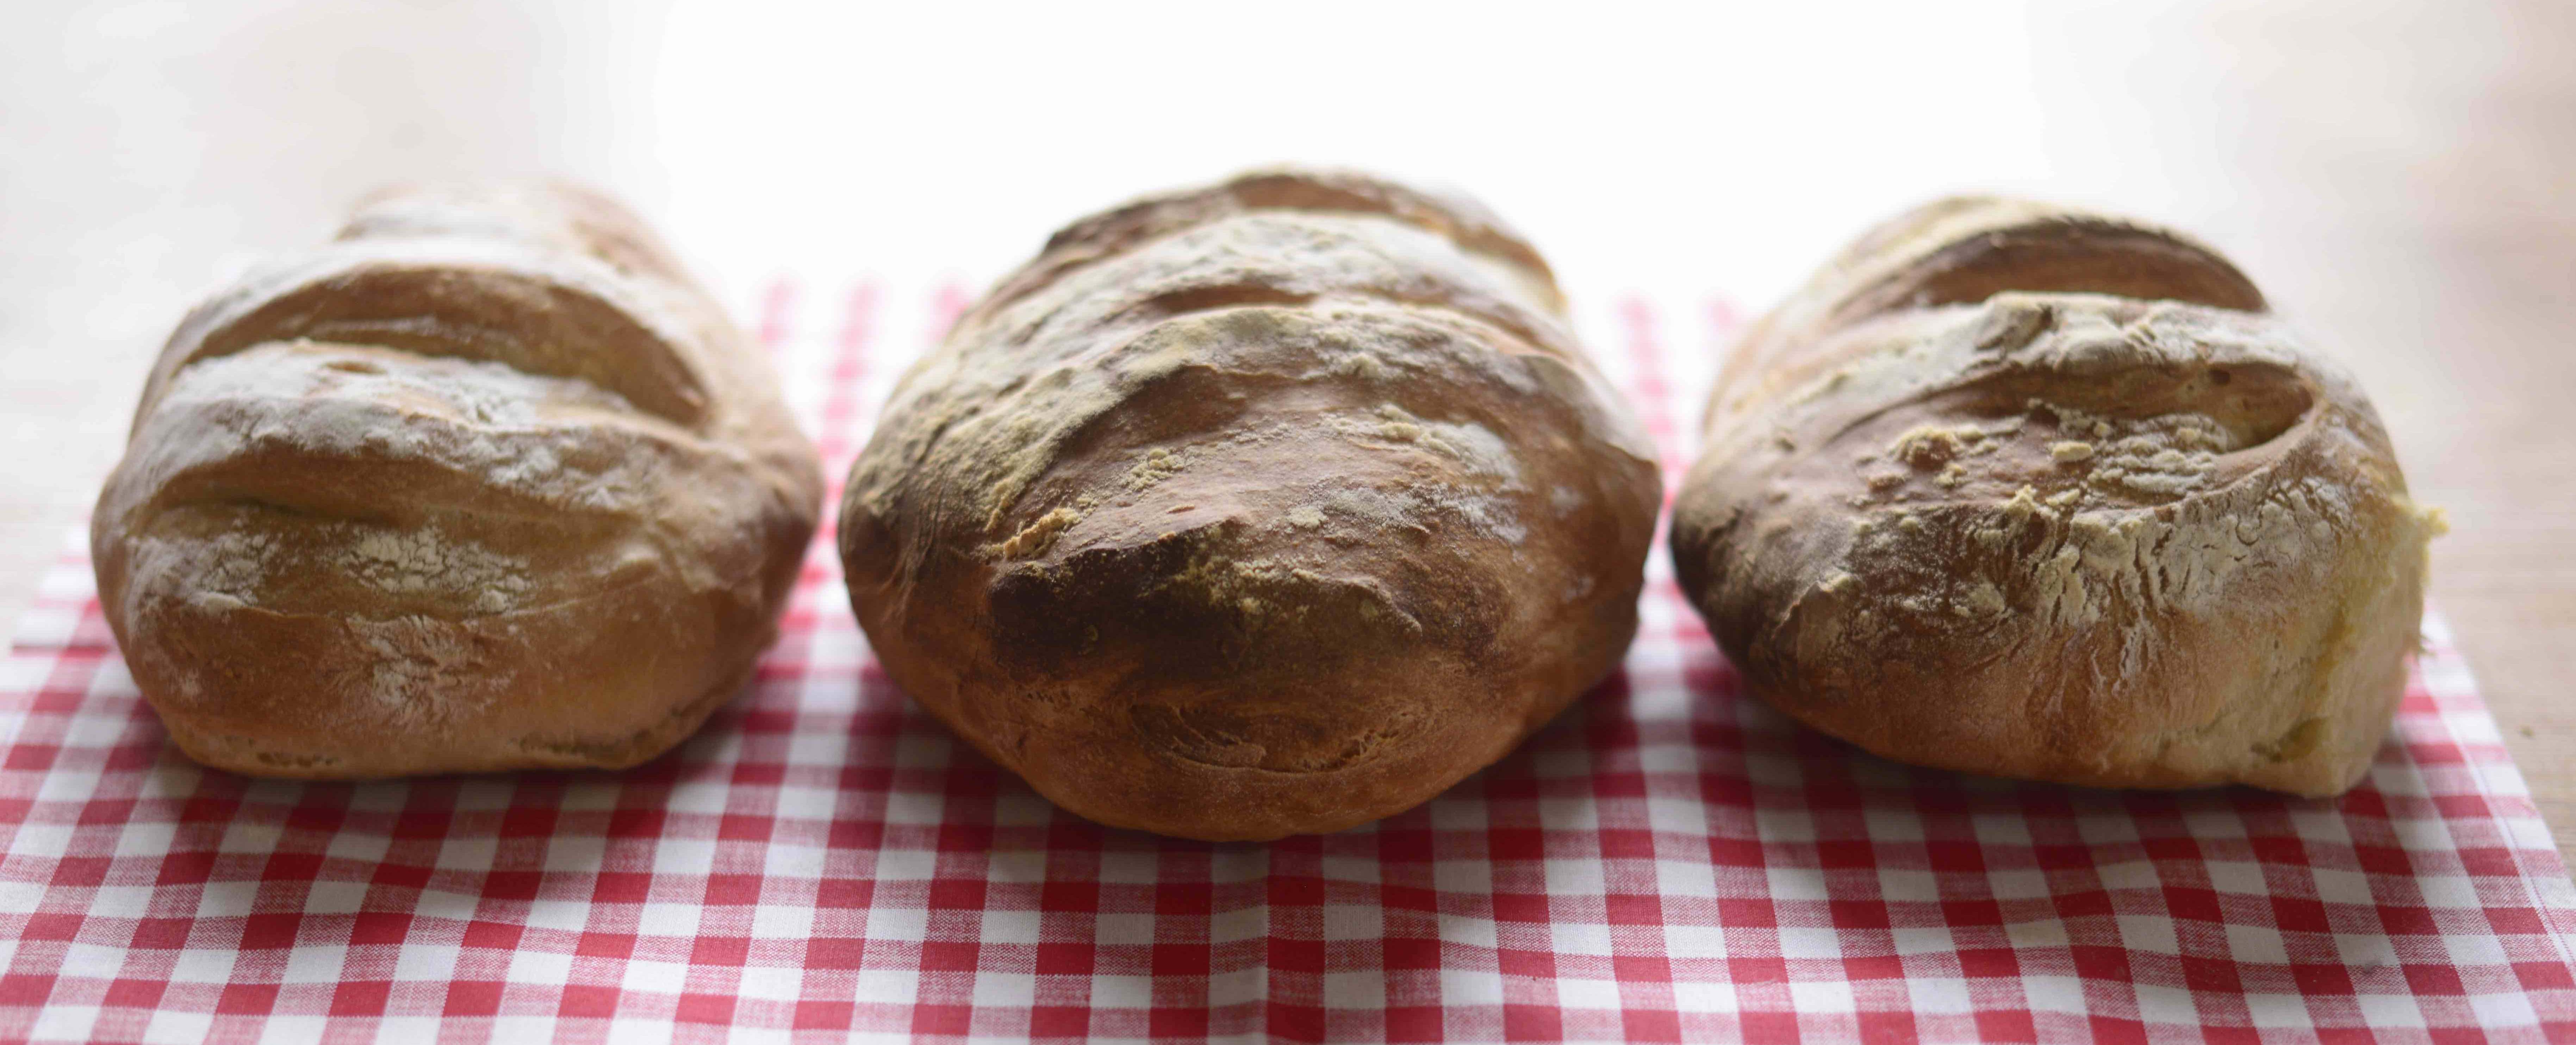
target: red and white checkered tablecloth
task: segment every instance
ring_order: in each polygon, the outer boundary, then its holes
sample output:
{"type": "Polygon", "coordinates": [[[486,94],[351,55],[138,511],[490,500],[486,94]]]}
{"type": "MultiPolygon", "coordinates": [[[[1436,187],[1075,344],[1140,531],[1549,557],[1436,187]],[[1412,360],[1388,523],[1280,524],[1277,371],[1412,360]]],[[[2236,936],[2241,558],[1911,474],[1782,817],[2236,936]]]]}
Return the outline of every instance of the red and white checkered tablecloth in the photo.
{"type": "MultiPolygon", "coordinates": [[[[624,773],[540,773],[353,785],[258,782],[197,768],[169,746],[112,649],[75,539],[0,667],[0,1040],[837,1041],[847,1039],[1894,1041],[2576,1040],[2576,892],[2470,678],[2436,621],[2393,735],[2363,788],[2319,802],[2243,790],[2125,794],[1999,782],[1892,765],[1805,730],[1743,696],[1656,552],[1638,641],[1618,675],[1512,756],[1421,808],[1365,829],[1263,845],[1193,843],[1101,828],[1058,811],[912,707],[874,666],[847,610],[827,529],[808,562],[781,641],[750,690],[675,754],[624,773]]],[[[779,282],[754,306],[797,405],[839,477],[897,370],[955,316],[967,292],[863,280],[845,287],[779,282]]],[[[1662,441],[1672,475],[1688,452],[1675,421],[1713,372],[1729,310],[1620,300],[1579,307],[1577,325],[1662,441]]]]}

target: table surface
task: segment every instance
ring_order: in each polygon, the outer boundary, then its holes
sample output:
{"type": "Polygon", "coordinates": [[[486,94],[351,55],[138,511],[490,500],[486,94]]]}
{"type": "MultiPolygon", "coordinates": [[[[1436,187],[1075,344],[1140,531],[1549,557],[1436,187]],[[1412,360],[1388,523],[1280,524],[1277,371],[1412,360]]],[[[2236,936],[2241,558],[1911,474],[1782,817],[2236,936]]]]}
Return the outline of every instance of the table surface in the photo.
{"type": "MultiPolygon", "coordinates": [[[[2576,381],[2576,214],[2576,70],[2562,56],[2576,36],[2576,7],[2539,0],[2466,9],[2444,4],[2196,3],[2150,12],[2005,9],[1907,30],[1912,50],[1868,53],[1890,86],[1824,91],[1839,72],[1756,95],[1750,87],[1841,56],[1846,43],[1765,26],[1713,28],[1740,95],[1717,100],[1757,113],[1750,140],[1701,144],[1689,89],[1653,103],[1583,92],[1627,74],[1617,53],[1562,54],[1550,130],[1613,166],[1415,150],[1381,164],[1476,186],[1549,246],[1575,293],[1695,279],[1761,304],[1887,204],[1924,193],[1917,168],[1962,181],[1991,166],[1990,183],[2127,208],[2193,228],[2232,252],[2378,398],[2419,498],[2446,508],[2454,531],[2435,545],[2433,591],[2565,853],[2576,852],[2576,725],[2565,644],[2576,629],[2576,454],[2563,413],[2576,381]],[[1798,155],[1867,155],[1874,136],[1903,144],[1905,163],[1842,164],[1802,195],[1798,155]],[[1696,230],[1626,250],[1612,234],[1632,206],[1696,230]],[[1900,137],[1941,107],[1978,109],[1954,137],[1900,137]],[[1622,114],[1601,131],[1563,114],[1614,101],[1622,114]],[[1621,146],[1622,120],[1663,121],[1670,132],[1621,146]],[[1619,194],[1563,187],[1576,175],[1619,179],[1619,194]],[[1766,139],[1786,125],[1819,129],[1791,149],[1766,139]],[[2004,68],[1992,83],[1943,70],[2004,68]]],[[[364,186],[401,177],[483,171],[569,170],[639,199],[737,302],[776,268],[754,249],[763,222],[845,220],[906,265],[945,266],[975,282],[1013,259],[982,247],[953,255],[883,214],[949,211],[1007,227],[962,238],[1030,246],[1050,221],[1114,195],[1200,177],[1279,154],[1183,139],[1142,160],[1107,149],[1022,198],[920,199],[952,176],[974,185],[978,140],[935,118],[891,122],[849,145],[830,102],[763,103],[760,92],[857,91],[840,81],[789,78],[701,29],[707,10],[682,2],[662,19],[579,0],[529,6],[476,2],[352,15],[249,3],[214,12],[147,3],[36,4],[0,45],[0,415],[14,481],[0,488],[0,619],[15,620],[116,457],[144,367],[188,301],[253,256],[312,241],[364,186]],[[774,158],[687,138],[736,118],[777,129],[774,158]],[[798,149],[956,162],[838,166],[799,175],[798,149]],[[751,162],[786,170],[778,192],[692,190],[741,178],[751,162]],[[859,190],[808,198],[791,189],[836,178],[859,190]]],[[[1406,134],[1403,111],[1315,114],[1284,145],[1370,163],[1369,130],[1406,134]]],[[[829,68],[812,76],[929,75],[957,55],[899,63],[877,71],[829,68]]],[[[764,46],[831,48],[842,35],[764,31],[764,46]]],[[[1493,44],[1549,42],[1550,25],[1492,26],[1493,44]]],[[[1111,46],[1100,27],[1071,26],[1059,50],[1111,46]]],[[[1659,47],[1660,33],[1603,29],[1659,47]]],[[[1465,80],[1472,64],[1423,72],[1465,80]]]]}

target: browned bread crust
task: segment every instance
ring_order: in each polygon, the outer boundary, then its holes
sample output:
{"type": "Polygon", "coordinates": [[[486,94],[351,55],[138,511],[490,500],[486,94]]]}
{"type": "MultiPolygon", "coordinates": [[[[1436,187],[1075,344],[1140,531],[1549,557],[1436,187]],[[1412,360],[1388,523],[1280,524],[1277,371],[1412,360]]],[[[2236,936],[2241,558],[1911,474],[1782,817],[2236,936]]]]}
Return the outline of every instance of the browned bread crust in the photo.
{"type": "Polygon", "coordinates": [[[1753,692],[1806,723],[1893,759],[1980,773],[2102,786],[2185,787],[2235,782],[2314,796],[2344,791],[2365,772],[2390,723],[2419,625],[2427,543],[2440,520],[2411,502],[2381,422],[2343,371],[2310,354],[2246,278],[2211,249],[2166,230],[2044,205],[1979,198],[1943,200],[1872,231],[1748,333],[1722,374],[1704,422],[1704,446],[1677,499],[1672,548],[1681,582],[1753,692]]]}
{"type": "Polygon", "coordinates": [[[839,534],[854,608],[891,677],[971,742],[1067,809],[1105,823],[1203,839],[1258,839],[1346,828],[1408,809],[1498,758],[1616,665],[1630,638],[1661,485],[1642,435],[1565,329],[1551,277],[1528,247],[1478,210],[1361,176],[1278,171],[1139,202],[1072,225],[961,320],[944,344],[905,375],[849,482],[839,534]]]}
{"type": "Polygon", "coordinates": [[[634,216],[605,198],[565,186],[481,186],[393,190],[364,203],[334,242],[245,278],[194,310],[167,344],[144,392],[127,455],[108,481],[91,524],[101,605],[139,686],[184,752],[210,765],[261,776],[355,778],[532,767],[617,767],[644,761],[676,744],[744,683],[775,627],[820,508],[819,463],[786,414],[765,360],[634,216]]]}

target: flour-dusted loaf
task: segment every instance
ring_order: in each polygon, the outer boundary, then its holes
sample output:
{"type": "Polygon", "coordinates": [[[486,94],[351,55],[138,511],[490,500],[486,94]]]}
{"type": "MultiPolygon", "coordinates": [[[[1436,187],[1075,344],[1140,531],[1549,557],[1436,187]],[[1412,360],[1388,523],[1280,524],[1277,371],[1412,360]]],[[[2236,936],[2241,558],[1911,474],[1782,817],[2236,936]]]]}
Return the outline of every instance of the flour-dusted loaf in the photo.
{"type": "Polygon", "coordinates": [[[149,376],[127,453],[104,490],[91,529],[100,600],[138,685],[185,753],[206,764],[258,776],[345,778],[535,767],[624,767],[666,751],[744,684],[774,630],[820,508],[819,463],[783,408],[767,363],[633,215],[599,196],[566,187],[503,185],[392,191],[363,204],[335,242],[244,278],[188,315],[149,376]]]}
{"type": "Polygon", "coordinates": [[[2307,351],[2244,276],[2213,251],[2171,231],[2008,199],[1952,199],[1913,211],[1871,232],[1746,335],[1722,374],[1705,419],[1703,451],[1678,497],[1672,544],[1679,577],[1752,692],[1807,723],[1893,759],[1980,773],[2103,786],[2182,787],[2237,782],[2312,796],[2341,792],[2363,775],[2387,731],[2418,631],[2427,544],[2439,519],[2411,502],[2380,420],[2348,376],[2307,351]]]}
{"type": "Polygon", "coordinates": [[[1642,565],[1659,505],[1660,479],[1639,430],[1567,332],[1550,272],[1534,252],[1477,207],[1354,175],[1274,171],[1136,203],[1075,223],[965,315],[942,345],[905,375],[850,479],[839,533],[854,608],[892,679],[979,748],[1067,809],[1104,823],[1202,839],[1258,839],[1346,828],[1410,808],[1501,756],[1616,666],[1634,631],[1642,565]]]}

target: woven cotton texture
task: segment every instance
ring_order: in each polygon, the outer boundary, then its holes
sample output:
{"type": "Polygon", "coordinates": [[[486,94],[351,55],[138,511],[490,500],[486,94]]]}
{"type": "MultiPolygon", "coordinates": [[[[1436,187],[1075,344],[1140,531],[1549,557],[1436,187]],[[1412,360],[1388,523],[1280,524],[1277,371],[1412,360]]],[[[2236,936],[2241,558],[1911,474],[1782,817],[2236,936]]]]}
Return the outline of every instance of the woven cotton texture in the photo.
{"type": "MultiPolygon", "coordinates": [[[[869,658],[842,591],[826,516],[778,644],[749,690],[674,754],[627,773],[538,773],[351,785],[260,782],[197,768],[172,748],[113,651],[78,540],[51,576],[1,671],[0,1040],[834,1041],[859,1039],[1889,1041],[2576,1040],[2576,891],[2463,666],[2435,623],[2397,724],[2364,786],[2330,802],[2238,790],[2125,794],[1993,781],[1893,765],[1806,730],[1745,696],[1676,588],[1660,546],[1627,666],[1518,752],[1423,807],[1367,828],[1264,845],[1191,843],[1102,828],[1055,809],[905,700],[869,658]]],[[[958,286],[774,284],[751,311],[837,481],[902,363],[936,338],[966,299],[958,286]]],[[[1660,440],[1670,484],[1688,453],[1682,433],[1733,323],[1729,309],[1620,300],[1578,308],[1578,326],[1660,440]]]]}

